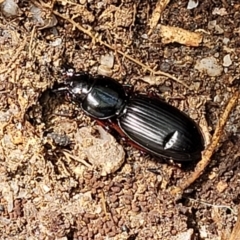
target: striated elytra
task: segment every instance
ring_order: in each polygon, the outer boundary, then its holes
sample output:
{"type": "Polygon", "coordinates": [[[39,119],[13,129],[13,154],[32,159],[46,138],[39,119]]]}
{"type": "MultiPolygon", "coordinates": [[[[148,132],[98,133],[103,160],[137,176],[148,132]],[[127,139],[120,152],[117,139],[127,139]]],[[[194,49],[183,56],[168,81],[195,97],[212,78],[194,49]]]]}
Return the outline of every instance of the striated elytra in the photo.
{"type": "Polygon", "coordinates": [[[86,73],[76,73],[63,83],[58,85],[53,91],[57,92],[66,91],[75,103],[79,104],[85,113],[95,119],[111,123],[109,125],[118,131],[121,135],[126,137],[141,149],[155,156],[170,158],[176,161],[192,161],[201,159],[201,152],[204,148],[204,143],[203,138],[198,126],[189,116],[167,103],[159,99],[140,94],[133,93],[129,96],[122,85],[113,79],[105,76],[98,76],[94,77],[86,73]]]}

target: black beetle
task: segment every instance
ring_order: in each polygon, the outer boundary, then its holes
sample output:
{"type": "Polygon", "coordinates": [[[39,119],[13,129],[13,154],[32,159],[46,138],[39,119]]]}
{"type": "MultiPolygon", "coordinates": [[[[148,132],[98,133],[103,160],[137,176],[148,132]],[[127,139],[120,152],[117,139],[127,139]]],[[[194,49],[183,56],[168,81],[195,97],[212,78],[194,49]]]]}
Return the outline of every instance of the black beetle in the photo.
{"type": "Polygon", "coordinates": [[[68,80],[63,83],[58,85],[54,91],[66,91],[70,96],[72,101],[80,105],[84,112],[88,115],[97,120],[106,120],[111,122],[111,126],[117,130],[122,136],[126,136],[133,144],[155,156],[171,158],[177,161],[188,161],[199,160],[201,157],[201,152],[204,148],[204,143],[202,135],[196,123],[189,117],[178,109],[159,99],[140,94],[128,94],[124,87],[119,83],[113,79],[105,76],[98,76],[94,77],[86,73],[74,73],[68,80]]]}

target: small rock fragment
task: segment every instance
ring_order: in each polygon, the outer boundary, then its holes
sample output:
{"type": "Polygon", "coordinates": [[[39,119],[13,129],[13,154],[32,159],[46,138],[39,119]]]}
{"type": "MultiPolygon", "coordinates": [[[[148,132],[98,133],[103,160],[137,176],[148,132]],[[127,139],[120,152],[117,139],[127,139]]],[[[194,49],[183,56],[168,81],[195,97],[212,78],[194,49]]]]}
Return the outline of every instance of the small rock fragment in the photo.
{"type": "Polygon", "coordinates": [[[193,9],[197,7],[199,3],[198,0],[189,0],[187,7],[188,11],[189,10],[193,9]]]}
{"type": "Polygon", "coordinates": [[[101,64],[98,68],[98,74],[106,76],[111,76],[112,74],[112,70],[114,63],[114,58],[113,54],[107,54],[103,56],[102,56],[100,60],[100,64],[101,64]]]}
{"type": "Polygon", "coordinates": [[[33,5],[32,5],[30,9],[34,23],[41,29],[50,28],[56,26],[58,22],[56,16],[52,14],[52,15],[46,17],[43,13],[41,9],[40,8],[33,5]]]}
{"type": "Polygon", "coordinates": [[[99,75],[108,76],[110,77],[112,74],[112,69],[111,69],[108,67],[104,65],[101,65],[99,66],[97,71],[99,75]]]}
{"type": "Polygon", "coordinates": [[[15,145],[22,144],[24,139],[23,138],[22,132],[20,131],[16,131],[12,137],[12,141],[15,145]]]}
{"type": "Polygon", "coordinates": [[[100,61],[101,65],[105,65],[107,67],[111,69],[113,67],[114,61],[114,56],[111,54],[107,54],[103,56],[102,56],[100,61]]]}
{"type": "Polygon", "coordinates": [[[207,239],[208,237],[208,232],[205,225],[203,226],[201,226],[199,230],[200,237],[203,239],[207,239]]]}
{"type": "Polygon", "coordinates": [[[223,44],[227,45],[229,43],[230,39],[225,37],[223,39],[223,44]]]}
{"type": "Polygon", "coordinates": [[[80,2],[79,0],[80,4],[84,5],[84,3],[85,5],[87,1],[85,0],[80,0],[80,2]]]}
{"type": "Polygon", "coordinates": [[[206,57],[197,62],[195,66],[195,69],[199,70],[201,72],[206,72],[209,76],[213,77],[221,75],[222,71],[223,71],[223,67],[217,62],[216,58],[212,57],[206,57]]]}
{"type": "Polygon", "coordinates": [[[228,187],[228,184],[227,183],[223,181],[219,181],[216,187],[218,192],[220,193],[224,192],[227,187],[228,187]]]}
{"type": "Polygon", "coordinates": [[[57,145],[66,147],[67,146],[71,143],[71,142],[70,138],[66,135],[65,134],[61,134],[53,132],[52,133],[48,133],[46,137],[50,139],[52,139],[53,142],[57,145]]]}
{"type": "Polygon", "coordinates": [[[61,38],[57,38],[49,44],[52,45],[50,46],[56,47],[61,45],[62,43],[62,39],[61,38]]]}
{"type": "Polygon", "coordinates": [[[233,64],[232,63],[232,62],[230,54],[228,54],[224,56],[223,61],[223,65],[224,67],[228,67],[233,64]]]}
{"type": "Polygon", "coordinates": [[[185,232],[180,233],[176,235],[173,239],[174,240],[191,240],[193,237],[194,232],[192,228],[189,229],[185,232]]]}
{"type": "Polygon", "coordinates": [[[209,21],[208,25],[208,29],[211,30],[213,30],[214,29],[217,34],[223,34],[224,30],[218,25],[216,20],[212,20],[214,21],[209,21]]]}
{"type": "Polygon", "coordinates": [[[214,15],[218,15],[223,16],[228,14],[225,8],[214,8],[213,12],[211,13],[214,15]]]}
{"type": "Polygon", "coordinates": [[[91,127],[86,127],[80,128],[75,135],[75,143],[78,148],[79,156],[80,156],[84,153],[91,164],[98,170],[100,170],[100,175],[105,176],[118,170],[122,165],[125,159],[125,153],[122,146],[116,142],[116,140],[100,126],[96,126],[99,133],[99,137],[94,136],[91,132],[91,127]]]}
{"type": "Polygon", "coordinates": [[[1,5],[1,9],[4,15],[8,17],[12,17],[18,15],[19,8],[17,4],[16,4],[14,0],[7,0],[3,1],[1,5]]]}

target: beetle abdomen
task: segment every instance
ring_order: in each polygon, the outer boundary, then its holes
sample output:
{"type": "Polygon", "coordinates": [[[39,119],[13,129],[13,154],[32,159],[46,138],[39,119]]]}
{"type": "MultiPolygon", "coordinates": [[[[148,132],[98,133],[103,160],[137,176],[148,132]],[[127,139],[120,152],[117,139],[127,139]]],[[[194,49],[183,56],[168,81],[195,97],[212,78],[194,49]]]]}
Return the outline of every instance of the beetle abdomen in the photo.
{"type": "Polygon", "coordinates": [[[199,160],[201,156],[201,152],[204,147],[202,135],[194,121],[185,114],[176,108],[160,100],[142,95],[132,97],[126,106],[123,115],[118,119],[120,127],[127,137],[154,155],[168,157],[178,161],[184,161],[199,160]]]}

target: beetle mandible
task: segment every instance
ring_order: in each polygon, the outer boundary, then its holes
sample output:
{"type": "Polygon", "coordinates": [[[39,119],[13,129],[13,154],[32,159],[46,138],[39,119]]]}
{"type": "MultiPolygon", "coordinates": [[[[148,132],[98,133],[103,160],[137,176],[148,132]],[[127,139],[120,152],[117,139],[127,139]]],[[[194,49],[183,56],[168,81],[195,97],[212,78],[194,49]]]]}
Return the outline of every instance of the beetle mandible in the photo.
{"type": "Polygon", "coordinates": [[[85,73],[75,73],[64,82],[55,88],[54,92],[68,92],[73,102],[77,103],[87,115],[97,120],[102,120],[111,121],[111,126],[117,130],[121,135],[125,135],[131,141],[140,148],[153,155],[153,156],[170,158],[176,161],[192,161],[201,159],[201,152],[204,148],[204,143],[201,131],[196,123],[187,115],[171,105],[157,98],[141,94],[127,94],[123,86],[118,82],[110,77],[102,76],[95,76],[85,73]]]}

